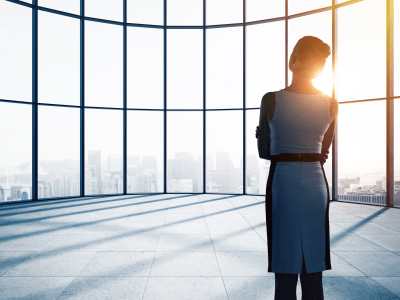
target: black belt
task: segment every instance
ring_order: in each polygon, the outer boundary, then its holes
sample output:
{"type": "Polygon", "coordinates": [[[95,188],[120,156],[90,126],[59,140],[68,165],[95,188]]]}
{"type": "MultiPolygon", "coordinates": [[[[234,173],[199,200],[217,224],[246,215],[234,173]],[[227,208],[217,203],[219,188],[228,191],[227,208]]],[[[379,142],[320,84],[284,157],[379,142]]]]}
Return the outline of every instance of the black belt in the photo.
{"type": "Polygon", "coordinates": [[[271,155],[272,157],[271,161],[299,161],[308,162],[321,161],[322,157],[320,153],[281,153],[277,155],[271,155]]]}

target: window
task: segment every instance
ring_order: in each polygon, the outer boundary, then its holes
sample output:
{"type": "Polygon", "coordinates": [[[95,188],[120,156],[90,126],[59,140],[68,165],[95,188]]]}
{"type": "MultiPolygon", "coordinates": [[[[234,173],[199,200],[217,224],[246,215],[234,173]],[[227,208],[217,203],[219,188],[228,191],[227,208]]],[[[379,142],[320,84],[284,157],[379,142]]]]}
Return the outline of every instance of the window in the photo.
{"type": "Polygon", "coordinates": [[[39,137],[38,141],[39,153],[39,175],[38,182],[39,188],[38,198],[52,198],[76,196],[80,195],[80,110],[77,108],[72,108],[48,106],[39,106],[38,110],[39,130],[39,137]]]}
{"type": "Polygon", "coordinates": [[[338,60],[336,77],[337,82],[338,98],[339,101],[347,101],[378,98],[386,97],[386,2],[378,0],[372,0],[368,1],[363,1],[354,5],[349,5],[339,9],[338,18],[338,60]]]}
{"type": "Polygon", "coordinates": [[[263,95],[268,92],[275,91],[285,88],[285,25],[284,21],[275,22],[248,26],[246,28],[246,108],[260,107],[263,95]]]}
{"type": "Polygon", "coordinates": [[[32,12],[29,8],[6,1],[0,1],[0,92],[0,99],[24,101],[32,101],[32,12]]]}
{"type": "Polygon", "coordinates": [[[160,111],[128,111],[128,123],[127,132],[128,138],[127,171],[127,193],[164,193],[164,155],[164,139],[163,134],[164,120],[163,116],[164,112],[160,111]]]}
{"type": "Polygon", "coordinates": [[[0,102],[0,138],[1,142],[0,153],[0,202],[22,200],[27,200],[32,198],[32,107],[28,104],[17,104],[4,102],[0,102]]]}
{"type": "Polygon", "coordinates": [[[167,0],[167,25],[192,25],[203,26],[203,0],[167,0]]]}
{"type": "Polygon", "coordinates": [[[168,58],[167,63],[167,109],[203,109],[203,30],[173,29],[167,31],[167,39],[168,43],[167,54],[168,58]]]}
{"type": "Polygon", "coordinates": [[[121,110],[95,109],[85,109],[85,195],[108,194],[118,194],[122,193],[123,185],[122,151],[123,141],[123,129],[122,124],[123,116],[121,110]]]}
{"type": "Polygon", "coordinates": [[[206,155],[207,153],[206,169],[207,175],[206,180],[207,192],[214,193],[226,193],[239,194],[243,193],[243,111],[239,110],[235,111],[208,111],[206,115],[206,155]]]}
{"type": "Polygon", "coordinates": [[[85,24],[85,106],[113,107],[122,107],[123,101],[123,57],[122,38],[123,30],[122,26],[87,21],[85,24]]]}
{"type": "Polygon", "coordinates": [[[163,30],[158,29],[146,28],[128,27],[127,32],[127,90],[128,94],[127,97],[128,107],[133,108],[164,109],[164,70],[163,47],[163,30]]]}
{"type": "Polygon", "coordinates": [[[128,22],[131,23],[149,24],[158,25],[164,25],[164,0],[145,0],[147,1],[139,0],[127,0],[127,14],[128,22]]]}
{"type": "Polygon", "coordinates": [[[386,125],[385,116],[386,104],[384,100],[358,103],[348,103],[340,105],[338,120],[338,190],[339,200],[354,201],[360,201],[358,197],[362,195],[369,196],[366,202],[385,205],[386,201],[384,198],[386,194],[386,125]]]}
{"type": "Polygon", "coordinates": [[[231,27],[229,28],[208,29],[206,32],[206,96],[206,109],[227,108],[243,108],[243,27],[231,27]]]}
{"type": "Polygon", "coordinates": [[[39,32],[38,37],[39,41],[38,52],[38,73],[39,77],[38,82],[39,86],[38,93],[39,102],[59,104],[80,105],[80,24],[80,20],[55,14],[39,11],[38,20],[39,32]]]}
{"type": "Polygon", "coordinates": [[[202,193],[203,189],[203,112],[168,111],[167,116],[167,192],[176,193],[202,193]]]}

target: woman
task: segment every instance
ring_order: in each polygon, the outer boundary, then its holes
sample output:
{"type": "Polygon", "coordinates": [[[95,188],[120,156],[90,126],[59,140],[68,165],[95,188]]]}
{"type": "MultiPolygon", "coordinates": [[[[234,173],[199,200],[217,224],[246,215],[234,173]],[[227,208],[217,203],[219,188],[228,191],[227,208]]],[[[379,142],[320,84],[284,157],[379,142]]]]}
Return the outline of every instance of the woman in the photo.
{"type": "Polygon", "coordinates": [[[324,94],[313,86],[312,79],[317,78],[323,69],[331,52],[330,47],[318,38],[311,36],[305,36],[298,41],[290,57],[289,68],[293,74],[291,86],[276,92],[265,94],[262,99],[259,126],[270,130],[270,146],[271,161],[266,194],[266,215],[269,261],[268,272],[275,272],[275,299],[296,299],[296,289],[299,273],[302,289],[302,299],[323,299],[322,271],[331,269],[329,235],[329,189],[323,166],[332,142],[338,113],[338,104],[336,100],[324,94]]]}

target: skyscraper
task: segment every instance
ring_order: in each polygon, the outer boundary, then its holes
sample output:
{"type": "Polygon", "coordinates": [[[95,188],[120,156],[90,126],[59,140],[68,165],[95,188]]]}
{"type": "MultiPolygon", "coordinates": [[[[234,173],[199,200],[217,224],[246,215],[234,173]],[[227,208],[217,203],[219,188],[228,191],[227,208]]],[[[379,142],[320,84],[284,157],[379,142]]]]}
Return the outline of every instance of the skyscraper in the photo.
{"type": "Polygon", "coordinates": [[[100,194],[102,193],[101,172],[101,151],[99,150],[89,150],[88,153],[88,164],[90,171],[91,169],[92,177],[96,178],[96,182],[97,188],[94,190],[96,190],[96,194],[100,194]]]}

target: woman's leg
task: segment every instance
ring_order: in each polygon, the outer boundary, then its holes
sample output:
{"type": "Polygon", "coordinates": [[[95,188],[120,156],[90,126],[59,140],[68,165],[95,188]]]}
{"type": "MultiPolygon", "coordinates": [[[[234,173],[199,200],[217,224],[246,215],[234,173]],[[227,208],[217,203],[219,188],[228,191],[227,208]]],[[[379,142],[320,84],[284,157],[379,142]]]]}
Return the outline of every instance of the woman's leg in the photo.
{"type": "Polygon", "coordinates": [[[296,300],[296,290],[298,278],[298,274],[291,274],[275,273],[275,300],[296,300]]]}
{"type": "Polygon", "coordinates": [[[322,272],[311,273],[307,274],[305,269],[304,256],[303,257],[303,265],[302,274],[300,274],[300,279],[302,290],[302,300],[323,300],[324,298],[323,293],[322,276],[322,272]]]}

